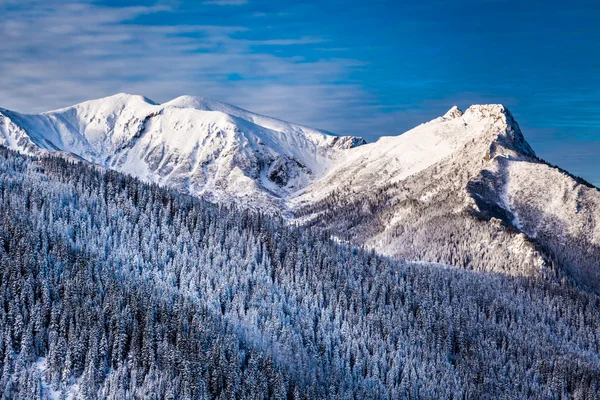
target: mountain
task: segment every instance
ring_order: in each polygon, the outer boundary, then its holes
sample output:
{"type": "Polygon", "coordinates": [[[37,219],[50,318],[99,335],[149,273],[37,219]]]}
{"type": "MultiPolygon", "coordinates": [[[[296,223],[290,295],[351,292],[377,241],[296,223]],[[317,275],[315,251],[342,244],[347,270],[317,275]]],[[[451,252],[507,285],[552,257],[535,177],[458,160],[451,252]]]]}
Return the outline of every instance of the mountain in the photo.
{"type": "Polygon", "coordinates": [[[58,157],[30,157],[0,147],[0,394],[3,399],[302,399],[596,399],[600,390],[600,297],[569,283],[473,272],[426,263],[404,263],[341,244],[320,231],[285,223],[282,219],[211,203],[85,163],[72,163],[58,157]]]}
{"type": "Polygon", "coordinates": [[[600,192],[590,184],[540,160],[526,141],[511,113],[502,105],[475,105],[463,113],[455,107],[443,116],[396,137],[385,137],[374,143],[352,149],[320,180],[292,199],[298,221],[327,230],[342,240],[372,248],[385,255],[408,260],[436,262],[470,269],[530,276],[568,278],[597,290],[600,282],[600,192]]]}
{"type": "Polygon", "coordinates": [[[115,170],[213,201],[280,214],[293,222],[319,228],[338,240],[377,251],[384,256],[417,262],[432,262],[461,268],[522,276],[572,280],[595,291],[600,289],[600,193],[595,187],[539,159],[524,137],[512,114],[503,105],[473,105],[463,113],[455,106],[444,115],[395,137],[384,137],[369,145],[359,138],[340,136],[256,114],[230,105],[198,97],[184,96],[160,105],[143,97],[122,94],[42,114],[28,115],[0,109],[0,143],[30,155],[57,150],[115,170]]]}
{"type": "Polygon", "coordinates": [[[46,150],[67,152],[104,167],[131,174],[147,181],[167,185],[183,192],[222,202],[235,202],[250,207],[273,211],[281,209],[281,198],[321,177],[343,150],[365,143],[361,138],[335,136],[327,132],[309,128],[252,113],[223,103],[197,97],[184,96],[161,105],[141,96],[119,94],[111,97],[89,101],[69,107],[40,114],[28,115],[0,108],[0,144],[30,154],[37,154],[46,150]]]}

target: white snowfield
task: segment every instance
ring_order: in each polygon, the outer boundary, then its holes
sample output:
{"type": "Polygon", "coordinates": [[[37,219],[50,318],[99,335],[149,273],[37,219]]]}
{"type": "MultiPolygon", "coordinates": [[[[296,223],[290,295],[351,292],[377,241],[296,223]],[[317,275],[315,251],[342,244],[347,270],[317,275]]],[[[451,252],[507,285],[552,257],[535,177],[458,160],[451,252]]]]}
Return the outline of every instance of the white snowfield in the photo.
{"type": "Polygon", "coordinates": [[[446,114],[398,136],[380,138],[376,143],[365,144],[362,138],[342,136],[260,115],[226,104],[204,98],[184,96],[160,105],[140,96],[120,94],[41,114],[26,115],[0,108],[0,144],[28,154],[56,151],[74,155],[90,162],[213,201],[224,202],[291,217],[297,222],[318,225],[328,229],[340,240],[367,246],[387,255],[475,268],[472,254],[485,258],[490,271],[507,272],[499,258],[529,260],[509,273],[529,275],[538,273],[550,260],[539,251],[568,253],[578,245],[582,250],[577,257],[564,261],[576,265],[570,272],[580,278],[600,282],[597,253],[600,248],[600,191],[538,159],[526,141],[510,112],[503,105],[473,105],[464,112],[453,106],[446,114]],[[423,244],[449,217],[456,224],[448,235],[462,235],[464,240],[450,249],[446,259],[423,244]],[[583,260],[576,258],[586,250],[591,255],[583,260]],[[468,255],[455,262],[457,252],[468,255]],[[488,221],[483,229],[480,220],[488,221]]]}

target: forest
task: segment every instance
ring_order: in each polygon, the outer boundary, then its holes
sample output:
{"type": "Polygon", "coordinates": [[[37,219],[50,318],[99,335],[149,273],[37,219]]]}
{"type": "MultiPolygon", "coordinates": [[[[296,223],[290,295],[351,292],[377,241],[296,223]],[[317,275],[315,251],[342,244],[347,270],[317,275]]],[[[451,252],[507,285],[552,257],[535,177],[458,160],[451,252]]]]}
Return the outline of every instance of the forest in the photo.
{"type": "Polygon", "coordinates": [[[85,163],[67,161],[58,157],[27,157],[0,146],[0,396],[4,399],[84,398],[89,399],[464,399],[597,399],[600,392],[600,296],[568,279],[547,279],[468,270],[431,263],[411,263],[379,256],[371,251],[338,243],[325,230],[291,225],[276,217],[214,204],[85,163]]]}

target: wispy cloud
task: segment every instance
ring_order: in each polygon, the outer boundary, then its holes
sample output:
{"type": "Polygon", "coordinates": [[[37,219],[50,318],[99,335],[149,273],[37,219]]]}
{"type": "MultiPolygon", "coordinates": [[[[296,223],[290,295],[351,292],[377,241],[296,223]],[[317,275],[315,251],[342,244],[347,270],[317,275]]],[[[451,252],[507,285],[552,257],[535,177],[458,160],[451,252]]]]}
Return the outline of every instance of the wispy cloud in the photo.
{"type": "Polygon", "coordinates": [[[185,94],[200,95],[225,101],[260,112],[330,130],[358,134],[361,127],[374,127],[372,114],[379,114],[379,108],[359,84],[341,83],[354,69],[364,67],[364,62],[341,58],[321,58],[309,61],[297,55],[263,51],[263,47],[310,46],[327,40],[315,36],[247,38],[240,34],[250,31],[246,26],[208,25],[158,25],[142,23],[143,16],[170,15],[171,9],[163,5],[147,7],[106,7],[89,3],[62,3],[40,7],[17,7],[7,10],[7,18],[0,28],[0,106],[28,112],[39,112],[122,91],[144,95],[160,102],[185,94]]]}
{"type": "Polygon", "coordinates": [[[243,5],[248,3],[248,1],[246,0],[208,0],[203,2],[203,4],[211,5],[226,6],[230,6],[243,5]]]}
{"type": "Polygon", "coordinates": [[[246,41],[246,43],[254,45],[289,46],[290,45],[304,45],[308,44],[323,43],[325,40],[322,38],[305,36],[297,39],[277,39],[255,40],[250,40],[246,41]]]}
{"type": "MultiPolygon", "coordinates": [[[[350,8],[343,0],[318,1],[210,0],[206,3],[181,0],[129,1],[143,6],[114,6],[123,3],[109,0],[0,0],[0,106],[27,112],[44,111],[119,92],[142,94],[160,103],[185,94],[210,97],[273,116],[339,133],[361,135],[372,141],[382,135],[397,134],[444,113],[453,103],[464,107],[474,103],[502,102],[509,106],[539,155],[570,169],[573,159],[556,157],[577,142],[598,152],[599,101],[596,47],[600,37],[595,18],[598,2],[590,2],[593,11],[574,6],[559,13],[550,7],[551,18],[530,18],[545,9],[526,4],[502,9],[480,2],[467,13],[445,2],[354,2],[350,8]],[[508,30],[503,18],[515,28],[508,30]]],[[[600,157],[584,156],[589,171],[600,171],[600,157]]]]}

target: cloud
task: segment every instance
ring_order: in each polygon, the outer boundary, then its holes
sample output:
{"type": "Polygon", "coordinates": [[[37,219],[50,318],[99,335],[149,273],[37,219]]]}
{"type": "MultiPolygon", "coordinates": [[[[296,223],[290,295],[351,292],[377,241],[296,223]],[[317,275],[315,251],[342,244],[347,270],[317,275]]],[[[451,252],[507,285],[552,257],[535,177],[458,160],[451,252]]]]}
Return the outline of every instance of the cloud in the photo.
{"type": "Polygon", "coordinates": [[[226,6],[233,6],[244,5],[248,3],[248,1],[246,0],[208,0],[203,2],[203,4],[209,5],[226,6]]]}
{"type": "Polygon", "coordinates": [[[168,17],[173,11],[167,6],[137,7],[107,7],[89,3],[68,3],[62,2],[38,7],[17,7],[7,11],[5,22],[0,27],[0,107],[27,112],[39,112],[121,92],[141,94],[160,102],[185,94],[200,95],[217,99],[281,118],[326,129],[357,134],[362,127],[374,127],[376,119],[366,115],[379,112],[369,95],[360,85],[342,83],[353,70],[365,64],[356,60],[340,58],[326,58],[309,61],[295,54],[283,55],[269,50],[273,47],[288,47],[322,43],[324,39],[312,36],[290,38],[242,36],[251,29],[245,26],[208,24],[189,25],[153,25],[140,22],[146,16],[168,17]]]}
{"type": "Polygon", "coordinates": [[[253,45],[278,46],[300,45],[322,43],[326,41],[322,38],[305,36],[297,39],[277,39],[255,40],[249,40],[245,42],[253,45]]]}
{"type": "Polygon", "coordinates": [[[370,67],[362,61],[343,57],[344,52],[319,52],[320,56],[308,60],[302,51],[295,51],[295,46],[321,45],[328,39],[316,36],[279,37],[270,30],[259,32],[235,19],[229,24],[220,24],[218,19],[208,18],[197,24],[145,24],[145,18],[155,21],[180,20],[176,9],[164,4],[147,7],[109,7],[91,3],[60,2],[38,7],[16,7],[8,11],[5,23],[0,26],[0,107],[26,112],[40,112],[122,92],[144,95],[158,102],[164,102],[181,95],[198,95],[216,99],[268,115],[342,134],[360,135],[371,141],[382,135],[398,134],[417,124],[436,117],[409,104],[384,107],[374,95],[350,78],[353,73],[370,67]]]}

